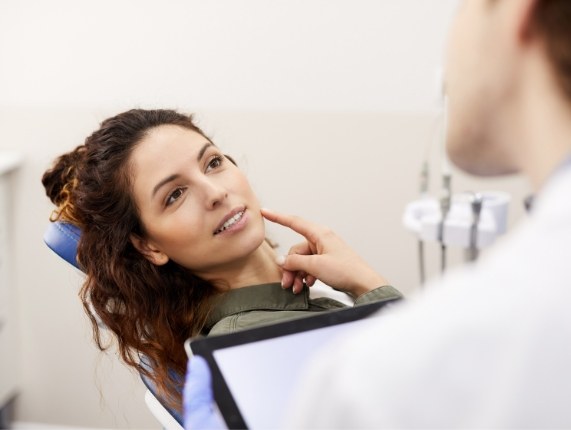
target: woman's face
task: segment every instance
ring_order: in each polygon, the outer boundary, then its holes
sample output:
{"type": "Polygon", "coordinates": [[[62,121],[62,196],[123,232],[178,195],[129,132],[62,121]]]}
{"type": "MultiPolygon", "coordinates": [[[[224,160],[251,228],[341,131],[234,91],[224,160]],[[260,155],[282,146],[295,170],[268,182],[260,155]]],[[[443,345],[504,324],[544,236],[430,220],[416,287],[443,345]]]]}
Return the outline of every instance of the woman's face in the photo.
{"type": "Polygon", "coordinates": [[[266,235],[258,201],[244,175],[237,167],[224,157],[220,150],[201,134],[179,126],[165,125],[150,130],[147,135],[135,148],[130,159],[134,198],[146,233],[144,238],[133,238],[133,243],[149,260],[158,265],[164,264],[170,259],[200,275],[213,274],[237,264],[263,244],[266,235]]]}

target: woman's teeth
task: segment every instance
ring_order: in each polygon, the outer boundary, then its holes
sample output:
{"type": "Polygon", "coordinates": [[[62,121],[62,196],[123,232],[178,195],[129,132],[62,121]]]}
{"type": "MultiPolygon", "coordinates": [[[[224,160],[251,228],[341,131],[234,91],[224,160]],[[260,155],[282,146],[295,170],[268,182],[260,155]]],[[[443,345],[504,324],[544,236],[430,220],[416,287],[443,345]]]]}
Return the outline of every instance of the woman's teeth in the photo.
{"type": "Polygon", "coordinates": [[[214,234],[218,234],[232,226],[234,224],[241,219],[244,214],[244,211],[241,211],[225,222],[221,228],[217,230],[216,230],[214,234]]]}

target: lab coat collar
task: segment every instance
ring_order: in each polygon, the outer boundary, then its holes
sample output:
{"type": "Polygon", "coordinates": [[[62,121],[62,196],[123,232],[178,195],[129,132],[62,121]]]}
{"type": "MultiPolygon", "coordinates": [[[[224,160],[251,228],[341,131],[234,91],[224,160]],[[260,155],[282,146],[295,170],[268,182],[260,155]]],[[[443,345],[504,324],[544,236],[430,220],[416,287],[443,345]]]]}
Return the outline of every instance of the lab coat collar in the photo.
{"type": "Polygon", "coordinates": [[[539,218],[543,219],[547,218],[548,222],[562,222],[568,225],[571,214],[571,157],[557,169],[537,196],[535,200],[532,214],[532,218],[539,218]]]}

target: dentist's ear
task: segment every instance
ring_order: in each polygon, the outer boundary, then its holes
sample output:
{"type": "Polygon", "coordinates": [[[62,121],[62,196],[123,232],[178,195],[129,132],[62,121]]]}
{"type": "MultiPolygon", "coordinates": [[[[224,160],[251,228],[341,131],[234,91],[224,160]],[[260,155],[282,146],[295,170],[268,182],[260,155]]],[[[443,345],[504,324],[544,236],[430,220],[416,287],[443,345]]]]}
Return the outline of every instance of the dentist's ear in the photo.
{"type": "Polygon", "coordinates": [[[169,257],[151,243],[137,235],[131,233],[130,238],[131,242],[136,249],[148,260],[155,265],[160,266],[165,264],[169,261],[169,257]]]}

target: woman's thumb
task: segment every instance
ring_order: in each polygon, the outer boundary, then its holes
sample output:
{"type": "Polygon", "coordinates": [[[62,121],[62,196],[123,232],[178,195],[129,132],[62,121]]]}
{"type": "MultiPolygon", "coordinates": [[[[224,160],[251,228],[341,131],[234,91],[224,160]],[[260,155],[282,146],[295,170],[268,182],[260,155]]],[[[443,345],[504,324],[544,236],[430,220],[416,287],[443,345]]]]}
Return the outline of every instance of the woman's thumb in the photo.
{"type": "Polygon", "coordinates": [[[315,266],[315,260],[318,255],[311,255],[291,254],[286,256],[280,256],[276,259],[276,263],[285,270],[293,272],[297,272],[302,271],[308,274],[315,275],[312,270],[315,266]]]}

